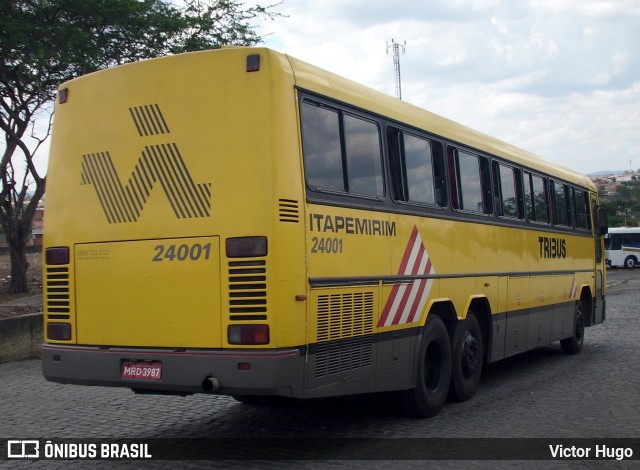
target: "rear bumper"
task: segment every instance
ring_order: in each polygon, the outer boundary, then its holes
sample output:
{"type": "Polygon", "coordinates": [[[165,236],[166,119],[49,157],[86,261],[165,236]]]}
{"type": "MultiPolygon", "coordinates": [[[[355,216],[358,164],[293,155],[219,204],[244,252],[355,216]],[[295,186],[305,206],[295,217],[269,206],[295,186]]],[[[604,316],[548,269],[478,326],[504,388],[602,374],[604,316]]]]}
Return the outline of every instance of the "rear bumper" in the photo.
{"type": "Polygon", "coordinates": [[[206,379],[214,376],[221,386],[215,393],[226,394],[262,394],[300,397],[304,363],[304,357],[298,348],[265,351],[249,350],[193,350],[177,351],[161,349],[106,348],[43,344],[42,351],[42,364],[44,377],[49,381],[73,384],[126,387],[144,391],[182,393],[204,393],[208,391],[206,379]],[[162,376],[160,380],[123,379],[121,371],[124,361],[160,361],[162,365],[162,376]]]}

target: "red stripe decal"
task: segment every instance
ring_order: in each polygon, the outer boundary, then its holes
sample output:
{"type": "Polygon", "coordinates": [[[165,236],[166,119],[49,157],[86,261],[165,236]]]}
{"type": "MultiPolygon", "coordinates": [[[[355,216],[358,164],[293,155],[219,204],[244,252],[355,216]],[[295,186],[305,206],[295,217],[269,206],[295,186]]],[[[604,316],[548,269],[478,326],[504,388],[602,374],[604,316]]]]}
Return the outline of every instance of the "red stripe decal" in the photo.
{"type": "MultiPolygon", "coordinates": [[[[394,285],[383,309],[377,327],[413,322],[419,320],[418,316],[429,293],[431,280],[425,279],[417,279],[403,284],[394,285]]],[[[416,226],[414,226],[403,255],[398,272],[398,276],[419,275],[429,275],[432,271],[432,265],[416,226]],[[420,267],[424,262],[424,267],[420,267]]]]}

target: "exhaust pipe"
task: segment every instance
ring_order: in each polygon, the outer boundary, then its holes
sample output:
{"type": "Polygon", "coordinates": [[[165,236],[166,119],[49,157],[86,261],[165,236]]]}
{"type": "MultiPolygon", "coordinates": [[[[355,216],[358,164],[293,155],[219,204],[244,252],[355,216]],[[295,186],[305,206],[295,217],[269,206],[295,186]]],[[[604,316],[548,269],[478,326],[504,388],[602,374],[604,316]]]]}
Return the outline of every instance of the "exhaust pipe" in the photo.
{"type": "Polygon", "coordinates": [[[215,377],[213,376],[209,376],[203,381],[202,386],[203,390],[206,392],[215,392],[220,389],[220,384],[219,380],[215,377]]]}

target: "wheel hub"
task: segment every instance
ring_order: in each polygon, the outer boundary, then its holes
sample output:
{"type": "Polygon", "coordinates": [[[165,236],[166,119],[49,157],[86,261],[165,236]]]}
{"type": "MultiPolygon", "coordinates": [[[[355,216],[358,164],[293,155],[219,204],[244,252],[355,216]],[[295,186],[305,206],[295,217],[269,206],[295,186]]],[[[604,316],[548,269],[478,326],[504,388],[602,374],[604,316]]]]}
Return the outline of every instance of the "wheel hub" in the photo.
{"type": "Polygon", "coordinates": [[[473,335],[471,331],[466,331],[462,343],[461,365],[463,374],[465,377],[469,377],[479,370],[482,359],[478,340],[473,335]]]}

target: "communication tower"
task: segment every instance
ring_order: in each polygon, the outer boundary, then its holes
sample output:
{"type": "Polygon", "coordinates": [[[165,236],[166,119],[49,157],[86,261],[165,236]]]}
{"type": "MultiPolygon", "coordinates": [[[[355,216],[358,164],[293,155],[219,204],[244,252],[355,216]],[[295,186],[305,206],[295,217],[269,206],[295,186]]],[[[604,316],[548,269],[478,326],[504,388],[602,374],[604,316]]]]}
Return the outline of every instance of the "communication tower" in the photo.
{"type": "Polygon", "coordinates": [[[403,43],[396,42],[396,40],[392,38],[391,43],[387,42],[387,54],[389,54],[389,49],[393,49],[393,57],[395,70],[396,92],[396,96],[398,99],[402,99],[401,85],[400,62],[400,50],[404,55],[405,51],[406,41],[401,42],[403,43]]]}

